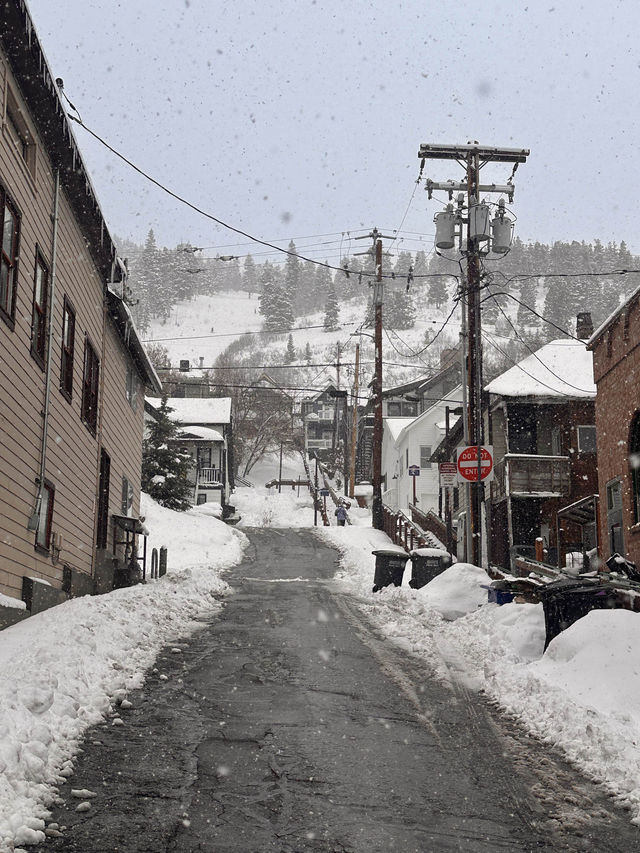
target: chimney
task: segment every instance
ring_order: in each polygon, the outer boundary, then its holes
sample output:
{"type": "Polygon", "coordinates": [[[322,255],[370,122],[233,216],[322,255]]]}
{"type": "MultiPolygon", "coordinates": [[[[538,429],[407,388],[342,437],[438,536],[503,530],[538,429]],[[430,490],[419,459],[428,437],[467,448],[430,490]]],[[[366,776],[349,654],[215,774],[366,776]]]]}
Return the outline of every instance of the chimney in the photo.
{"type": "Polygon", "coordinates": [[[576,336],[581,340],[587,340],[592,336],[594,331],[592,319],[590,312],[581,312],[577,314],[576,327],[576,336]]]}
{"type": "Polygon", "coordinates": [[[458,351],[457,347],[449,347],[441,349],[440,358],[440,368],[444,369],[450,366],[455,363],[458,357],[458,351]]]}
{"type": "Polygon", "coordinates": [[[199,359],[199,368],[202,369],[204,365],[204,357],[200,356],[199,359]]]}

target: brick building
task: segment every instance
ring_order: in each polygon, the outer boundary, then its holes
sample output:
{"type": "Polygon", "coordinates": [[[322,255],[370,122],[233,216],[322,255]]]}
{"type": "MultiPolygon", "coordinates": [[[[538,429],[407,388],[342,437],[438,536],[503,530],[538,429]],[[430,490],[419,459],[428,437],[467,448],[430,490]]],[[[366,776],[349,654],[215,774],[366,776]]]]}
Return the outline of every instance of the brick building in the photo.
{"type": "Polygon", "coordinates": [[[605,559],[616,551],[640,566],[640,287],[628,298],[624,304],[599,327],[589,341],[588,346],[593,353],[594,376],[597,387],[596,412],[599,493],[601,498],[600,523],[602,555],[605,559]]]}
{"type": "MultiPolygon", "coordinates": [[[[545,561],[564,566],[565,551],[589,552],[596,544],[594,496],[597,491],[596,445],[594,404],[595,394],[591,354],[582,340],[560,339],[547,344],[489,383],[490,443],[494,450],[495,475],[488,491],[487,510],[490,543],[489,558],[494,565],[514,569],[517,556],[534,557],[536,539],[542,539],[546,550],[545,561]]],[[[585,327],[578,334],[587,335],[585,327]]]]}

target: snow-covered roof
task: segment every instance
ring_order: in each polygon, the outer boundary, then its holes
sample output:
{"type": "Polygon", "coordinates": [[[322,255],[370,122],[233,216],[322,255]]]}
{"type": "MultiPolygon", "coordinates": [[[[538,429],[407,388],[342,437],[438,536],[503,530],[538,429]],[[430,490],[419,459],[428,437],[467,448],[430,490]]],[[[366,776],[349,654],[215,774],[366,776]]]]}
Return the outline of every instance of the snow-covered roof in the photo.
{"type": "Polygon", "coordinates": [[[384,423],[394,441],[396,441],[403,429],[415,420],[415,418],[391,418],[387,417],[384,419],[384,423]]]}
{"type": "Polygon", "coordinates": [[[178,431],[183,438],[192,437],[213,442],[223,442],[224,440],[223,435],[217,430],[207,427],[193,425],[195,426],[182,426],[178,431]]]}
{"type": "MultiPolygon", "coordinates": [[[[171,420],[179,422],[185,425],[198,424],[223,424],[230,423],[231,413],[231,398],[224,397],[216,398],[174,398],[167,398],[167,405],[173,410],[170,414],[171,420]]],[[[147,402],[155,409],[160,408],[160,400],[147,398],[147,402]]]]}
{"type": "Polygon", "coordinates": [[[596,391],[593,376],[593,361],[592,354],[586,347],[586,342],[569,339],[558,339],[545,345],[496,378],[486,386],[486,390],[493,394],[508,397],[563,397],[579,399],[595,399],[596,391]]]}

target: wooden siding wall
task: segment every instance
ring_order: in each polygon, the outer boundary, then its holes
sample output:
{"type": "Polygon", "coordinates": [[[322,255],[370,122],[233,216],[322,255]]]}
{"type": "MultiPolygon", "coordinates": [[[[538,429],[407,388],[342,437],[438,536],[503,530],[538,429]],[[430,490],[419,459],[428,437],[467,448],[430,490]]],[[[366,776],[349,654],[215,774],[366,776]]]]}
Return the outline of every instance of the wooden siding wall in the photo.
{"type": "Polygon", "coordinates": [[[21,214],[16,319],[13,331],[0,318],[0,592],[20,598],[23,575],[44,578],[59,588],[64,564],[90,574],[93,567],[97,486],[101,440],[112,459],[110,512],[119,511],[122,473],[134,484],[136,507],[139,497],[143,396],[140,390],[137,413],[131,410],[125,396],[125,381],[128,355],[103,312],[103,285],[64,191],[60,191],[56,289],[54,311],[49,425],[45,476],[56,487],[52,530],[62,534],[63,542],[57,563],[35,550],[35,534],[25,528],[34,507],[39,473],[45,387],[45,373],[30,354],[33,281],[37,245],[51,271],[52,251],[52,219],[55,175],[33,121],[29,123],[38,148],[34,181],[10,139],[4,123],[6,90],[8,82],[25,115],[29,115],[5,58],[0,51],[0,91],[3,125],[0,131],[0,180],[21,214]],[[102,399],[99,408],[98,434],[94,437],[81,420],[84,347],[87,335],[100,358],[102,399]],[[70,402],[59,392],[63,301],[65,296],[74,304],[76,316],[72,398],[70,402]]]}

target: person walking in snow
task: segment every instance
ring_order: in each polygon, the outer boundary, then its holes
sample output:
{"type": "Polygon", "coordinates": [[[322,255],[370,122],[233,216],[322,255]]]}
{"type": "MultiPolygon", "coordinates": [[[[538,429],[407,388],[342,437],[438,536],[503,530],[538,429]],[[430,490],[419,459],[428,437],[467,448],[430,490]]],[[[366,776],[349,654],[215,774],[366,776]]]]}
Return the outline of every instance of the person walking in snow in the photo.
{"type": "Polygon", "coordinates": [[[345,526],[347,515],[346,507],[341,503],[336,507],[335,514],[338,526],[345,526]]]}

